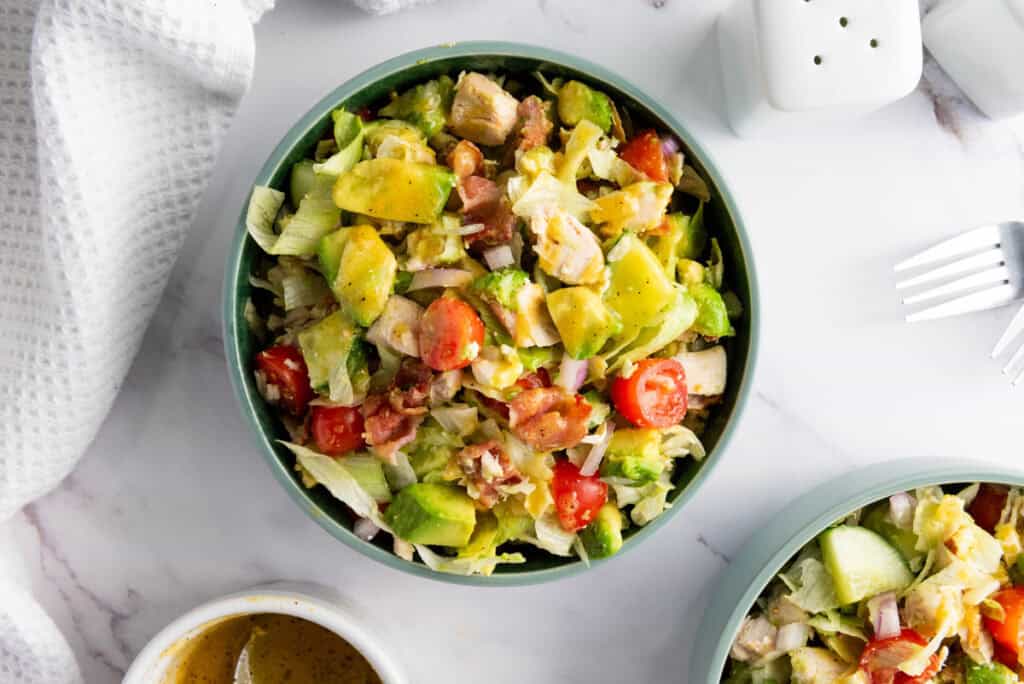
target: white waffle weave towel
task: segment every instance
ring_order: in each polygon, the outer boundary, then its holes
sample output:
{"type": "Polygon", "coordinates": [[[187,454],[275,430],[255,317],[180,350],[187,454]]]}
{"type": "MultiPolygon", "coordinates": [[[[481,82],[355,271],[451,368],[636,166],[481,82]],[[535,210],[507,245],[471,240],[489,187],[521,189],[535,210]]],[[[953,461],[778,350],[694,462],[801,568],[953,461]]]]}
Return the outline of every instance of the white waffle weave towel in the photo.
{"type": "MultiPolygon", "coordinates": [[[[71,470],[97,432],[134,357],[202,195],[226,129],[251,79],[254,60],[253,24],[275,0],[0,0],[0,522],[54,487],[71,470]]],[[[80,680],[73,656],[49,618],[20,586],[0,571],[0,681],[4,684],[69,684],[80,680]]],[[[355,0],[362,8],[380,14],[423,2],[419,0],[355,0]]]]}

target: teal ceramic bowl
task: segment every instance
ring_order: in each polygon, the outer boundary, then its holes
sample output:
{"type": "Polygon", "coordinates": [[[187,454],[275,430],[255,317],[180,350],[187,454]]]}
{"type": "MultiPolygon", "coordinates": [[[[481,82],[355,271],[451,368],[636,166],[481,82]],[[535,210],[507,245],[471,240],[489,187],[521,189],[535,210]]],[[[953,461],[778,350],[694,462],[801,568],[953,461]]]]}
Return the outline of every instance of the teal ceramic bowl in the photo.
{"type": "MultiPolygon", "coordinates": [[[[429,48],[402,55],[363,72],[323,98],[286,133],[254,180],[255,184],[285,189],[291,164],[305,157],[331,126],[330,112],[342,104],[351,110],[388,101],[388,94],[444,73],[456,75],[463,70],[498,70],[527,78],[538,69],[550,76],[565,76],[586,82],[606,92],[636,121],[677,135],[687,160],[708,182],[713,197],[705,210],[706,220],[723,247],[728,286],[740,296],[745,312],[735,324],[737,335],[727,341],[730,369],[725,397],[703,435],[709,456],[700,463],[689,460],[678,469],[670,499],[675,505],[647,527],[629,530],[623,551],[634,548],[640,540],[651,536],[674,515],[678,514],[721,458],[746,403],[754,365],[760,309],[750,246],[734,203],[718,170],[687,130],[664,107],[609,70],[570,55],[532,46],[507,43],[475,42],[429,48]]],[[[335,538],[388,566],[435,579],[466,584],[499,585],[526,584],[563,577],[588,567],[576,560],[558,558],[537,552],[523,565],[502,565],[491,577],[463,577],[433,572],[422,564],[403,561],[392,554],[389,539],[368,543],[351,533],[352,519],[346,508],[321,487],[305,489],[293,469],[293,456],[274,440],[287,437],[272,412],[258,394],[251,372],[253,356],[258,350],[244,319],[244,306],[250,295],[248,276],[259,249],[246,233],[243,206],[226,267],[224,290],[224,340],[230,376],[243,413],[273,474],[296,502],[335,538]]]]}
{"type": "Polygon", "coordinates": [[[719,579],[717,586],[711,594],[691,655],[689,684],[720,684],[731,646],[741,622],[767,585],[798,551],[827,527],[855,510],[899,492],[930,485],[982,482],[1024,486],[1024,471],[991,464],[959,460],[910,459],[878,464],[840,476],[803,495],[751,537],[719,579]]]}

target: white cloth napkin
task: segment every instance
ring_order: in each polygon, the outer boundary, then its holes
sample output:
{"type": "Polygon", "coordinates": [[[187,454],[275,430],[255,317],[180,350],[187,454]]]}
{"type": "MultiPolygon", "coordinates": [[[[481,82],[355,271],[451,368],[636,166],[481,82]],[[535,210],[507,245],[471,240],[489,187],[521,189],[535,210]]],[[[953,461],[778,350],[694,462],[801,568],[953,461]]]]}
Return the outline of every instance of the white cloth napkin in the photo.
{"type": "MultiPolygon", "coordinates": [[[[57,485],[75,464],[97,432],[132,361],[194,215],[228,125],[251,80],[254,61],[253,25],[275,0],[0,0],[0,403],[0,522],[57,485]]],[[[37,603],[0,566],[0,681],[4,684],[68,684],[81,680],[69,647],[37,603]]],[[[384,14],[425,0],[353,0],[367,11],[384,14]]]]}

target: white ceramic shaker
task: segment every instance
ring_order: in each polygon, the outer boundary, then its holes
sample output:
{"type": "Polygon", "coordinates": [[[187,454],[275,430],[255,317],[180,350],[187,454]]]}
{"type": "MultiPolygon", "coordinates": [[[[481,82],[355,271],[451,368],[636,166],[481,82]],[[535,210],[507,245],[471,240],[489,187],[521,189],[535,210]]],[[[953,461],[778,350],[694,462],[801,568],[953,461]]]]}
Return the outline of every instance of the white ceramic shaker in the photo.
{"type": "Polygon", "coordinates": [[[918,84],[922,69],[921,29],[918,0],[736,0],[718,19],[717,28],[728,119],[736,133],[744,136],[793,130],[820,122],[869,112],[908,95],[918,84]]]}

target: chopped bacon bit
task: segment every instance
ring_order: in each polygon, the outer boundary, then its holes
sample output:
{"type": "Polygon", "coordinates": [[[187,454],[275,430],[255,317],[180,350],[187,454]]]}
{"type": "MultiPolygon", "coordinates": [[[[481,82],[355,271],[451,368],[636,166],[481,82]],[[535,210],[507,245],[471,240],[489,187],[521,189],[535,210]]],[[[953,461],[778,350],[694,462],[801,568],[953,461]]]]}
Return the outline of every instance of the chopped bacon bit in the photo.
{"type": "Polygon", "coordinates": [[[460,179],[483,173],[484,158],[482,153],[476,145],[467,140],[460,140],[447,155],[447,164],[460,179]]]}
{"type": "Polygon", "coordinates": [[[490,215],[482,220],[485,226],[483,230],[465,237],[465,241],[468,247],[477,251],[508,243],[512,240],[516,224],[516,218],[508,201],[503,199],[499,202],[495,211],[490,215]]]}
{"type": "Polygon", "coordinates": [[[386,392],[369,395],[361,408],[364,418],[364,437],[372,452],[383,460],[394,464],[396,451],[415,438],[417,428],[425,418],[433,375],[430,369],[417,359],[409,357],[404,359],[391,387],[386,392]]]}
{"type": "Polygon", "coordinates": [[[457,186],[457,191],[462,203],[462,213],[473,222],[478,222],[494,213],[498,206],[501,199],[501,191],[495,182],[481,176],[471,175],[459,180],[457,186]]]}
{"type": "Polygon", "coordinates": [[[469,493],[485,508],[492,508],[502,497],[501,487],[520,484],[524,479],[511,462],[498,441],[491,440],[485,443],[467,446],[457,454],[456,461],[465,476],[469,493]]]}
{"type": "Polygon", "coordinates": [[[587,435],[587,421],[592,407],[579,395],[570,393],[561,388],[533,388],[519,393],[510,404],[510,427],[518,437],[539,451],[549,451],[570,448],[578,444],[587,435]]]}
{"type": "Polygon", "coordinates": [[[550,113],[551,103],[542,100],[536,96],[529,96],[519,104],[517,110],[518,120],[517,149],[524,151],[546,144],[554,126],[550,113]]]}

